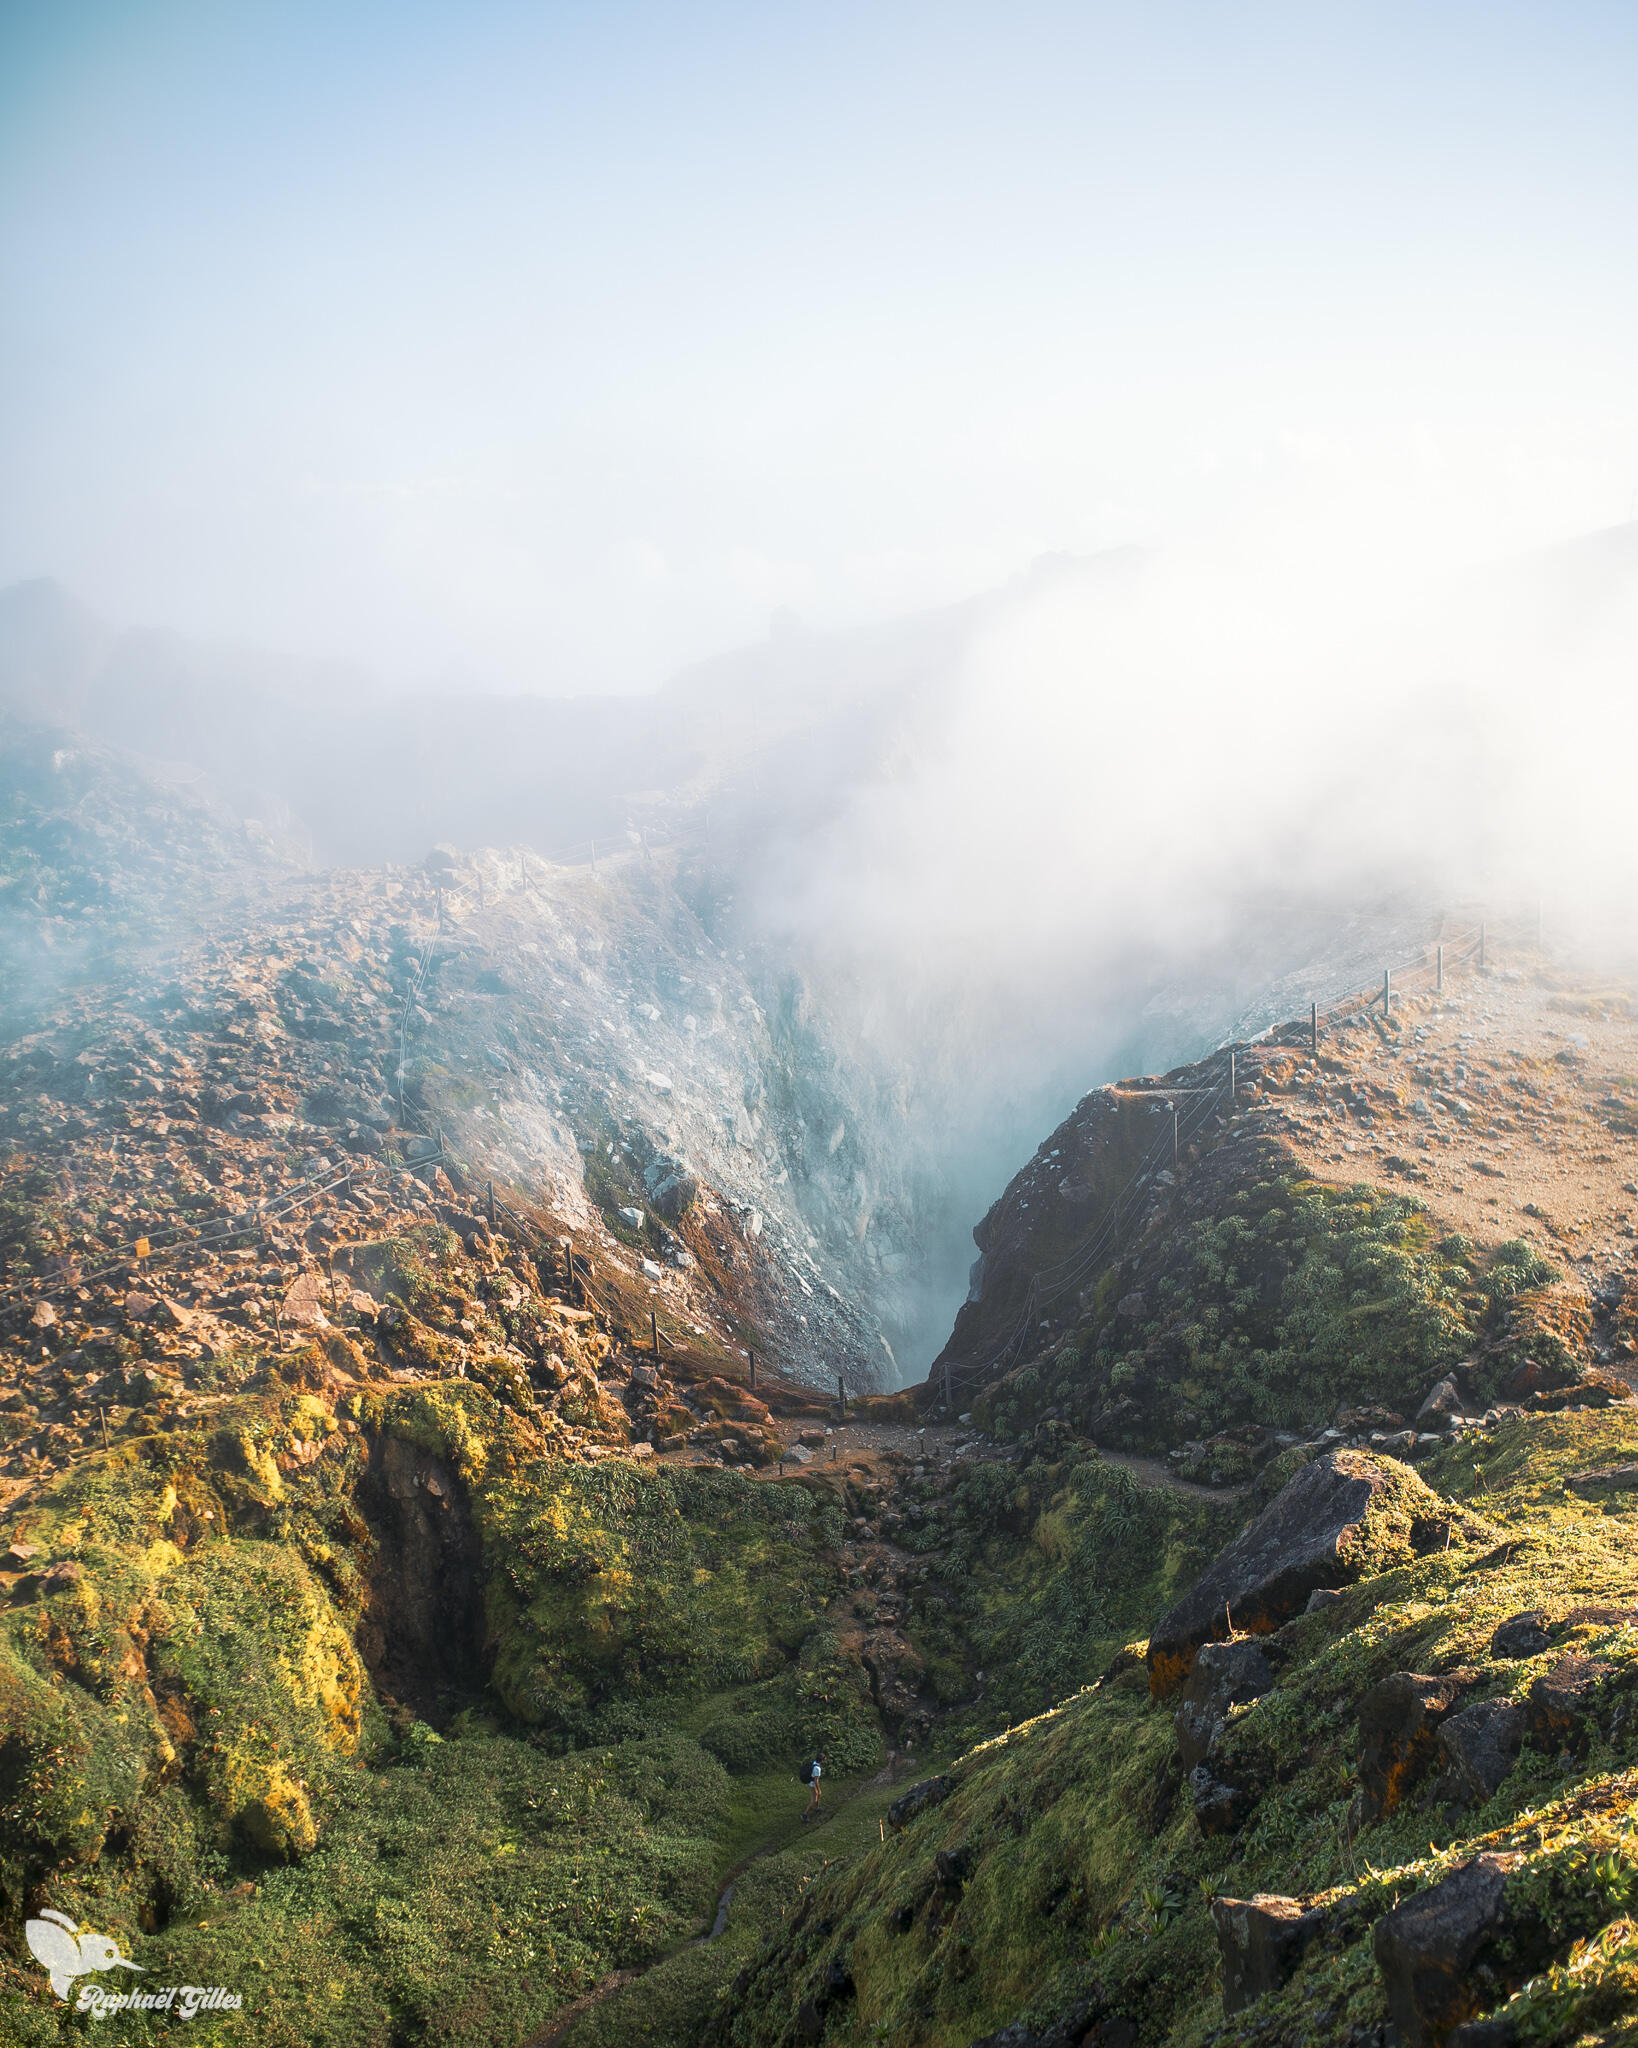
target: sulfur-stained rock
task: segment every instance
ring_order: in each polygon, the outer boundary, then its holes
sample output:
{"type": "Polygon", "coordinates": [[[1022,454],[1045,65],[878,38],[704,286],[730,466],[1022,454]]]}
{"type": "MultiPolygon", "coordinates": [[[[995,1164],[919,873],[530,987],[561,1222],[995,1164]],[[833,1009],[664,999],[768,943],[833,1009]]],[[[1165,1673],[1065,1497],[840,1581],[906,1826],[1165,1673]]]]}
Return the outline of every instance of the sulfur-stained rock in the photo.
{"type": "Polygon", "coordinates": [[[1399,1671],[1366,1692],[1358,1710],[1358,1773],[1361,1787],[1363,1816],[1367,1821],[1381,1818],[1398,1807],[1406,1791],[1434,1756],[1440,1724],[1453,1713],[1471,1682],[1470,1674],[1458,1673],[1437,1677],[1399,1671]]]}
{"type": "Polygon", "coordinates": [[[1373,1946],[1391,2014],[1406,2048],[1442,2048],[1453,2029],[1498,2001],[1497,1981],[1478,1978],[1473,1969],[1488,1938],[1498,1931],[1503,1917],[1506,1878],[1523,1858],[1488,1854],[1472,1858],[1434,1886],[1399,1905],[1374,1925],[1373,1946]]]}
{"type": "Polygon", "coordinates": [[[1179,1755],[1186,1772],[1203,1763],[1231,1705],[1262,1697],[1274,1684],[1274,1673],[1261,1649],[1253,1642],[1203,1643],[1196,1656],[1175,1718],[1179,1755]]]}
{"type": "Polygon", "coordinates": [[[1210,1905],[1222,1957],[1223,2007],[1226,2016],[1236,2013],[1267,1992],[1280,1988],[1293,1975],[1306,1949],[1324,1925],[1323,1912],[1305,1907],[1297,1899],[1271,1894],[1257,1894],[1248,1899],[1215,1898],[1210,1905]]]}
{"type": "Polygon", "coordinates": [[[1380,1464],[1358,1453],[1338,1450],[1301,1468],[1255,1521],[1218,1556],[1186,1596],[1155,1626],[1146,1652],[1152,1692],[1161,1697],[1186,1680],[1200,1644],[1239,1632],[1266,1633],[1302,1611],[1315,1588],[1342,1584],[1355,1574],[1350,1551],[1373,1504],[1395,1484],[1380,1464]]]}

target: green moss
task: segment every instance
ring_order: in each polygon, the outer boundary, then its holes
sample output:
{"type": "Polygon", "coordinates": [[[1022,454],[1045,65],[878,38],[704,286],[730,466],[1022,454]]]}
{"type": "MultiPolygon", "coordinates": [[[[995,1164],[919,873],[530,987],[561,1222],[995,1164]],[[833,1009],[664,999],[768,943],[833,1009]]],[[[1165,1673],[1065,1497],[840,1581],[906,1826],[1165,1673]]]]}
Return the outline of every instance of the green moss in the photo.
{"type": "Polygon", "coordinates": [[[486,1490],[482,1523],[498,1567],[489,1586],[489,1631],[497,1646],[493,1682],[498,1697],[517,1718],[565,1737],[586,1735],[597,1703],[615,1694],[633,1702],[663,1694],[698,1694],[773,1676],[801,1649],[838,1584],[839,1511],[830,1495],[796,1482],[767,1484],[705,1467],[643,1472],[620,1460],[587,1467],[547,1459],[486,1490]]]}
{"type": "MultiPolygon", "coordinates": [[[[1278,1682],[1262,1699],[1235,1709],[1213,1755],[1213,1774],[1254,1794],[1238,1838],[1201,1836],[1178,1768],[1171,1712],[1150,1702],[1140,1668],[1128,1669],[954,1762],[956,1793],[893,1837],[828,1870],[811,1889],[806,1918],[785,1928],[755,1966],[741,2008],[711,2036],[752,2048],[782,2039],[794,2001],[817,1995],[831,1964],[845,1961],[857,1995],[830,2019],[826,2038],[957,2048],[1025,2013],[1047,2020],[1077,2006],[1138,2019],[1146,2042],[1342,2043],[1387,2017],[1369,1934],[1379,1916],[1483,1846],[1516,1850],[1525,1860],[1509,1887],[1519,1953],[1497,1959],[1531,1984],[1514,2003],[1526,2040],[1559,2040],[1570,2018],[1633,2024],[1638,1998],[1630,1911],[1638,1894],[1638,1849],[1630,1832],[1638,1733],[1615,1708],[1638,1688],[1638,1573],[1625,1524],[1562,1490],[1568,1471],[1638,1454],[1638,1423],[1614,1410],[1602,1417],[1542,1417],[1499,1434],[1481,1523],[1466,1525],[1452,1502],[1453,1544],[1420,1558],[1389,1540],[1367,1542],[1366,1575],[1332,1606],[1292,1623],[1270,1642],[1278,1682]],[[1527,1745],[1517,1767],[1482,1809],[1453,1815],[1439,1804],[1431,1771],[1387,1819],[1361,1830],[1353,1812],[1359,1698],[1393,1670],[1466,1671],[1475,1696],[1527,1696],[1531,1683],[1569,1649],[1612,1665],[1600,1710],[1575,1757],[1527,1745]],[[1327,1908],[1327,1931],[1290,1986],[1225,2023],[1213,1995],[1218,1953],[1206,1906],[1211,1893],[1262,1890],[1316,1899],[1327,1908]],[[1604,1619],[1557,1627],[1555,1646],[1535,1659],[1500,1659],[1489,1647],[1498,1622],[1528,1607],[1557,1620],[1583,1605],[1605,1610],[1604,1619]],[[967,1875],[960,1887],[941,1884],[933,1861],[938,1851],[966,1851],[967,1875]]],[[[1024,1512],[987,1479],[974,1488],[996,1520],[1024,1512]]],[[[1454,1448],[1443,1460],[1446,1480],[1474,1490],[1471,1467],[1454,1448]]]]}
{"type": "Polygon", "coordinates": [[[1024,1433],[1046,1409],[1058,1409],[1105,1441],[1140,1449],[1254,1424],[1277,1429],[1313,1425],[1341,1406],[1374,1405],[1411,1414],[1434,1379],[1483,1345],[1490,1347],[1493,1384],[1519,1348],[1504,1341],[1524,1297],[1554,1275],[1528,1246],[1508,1243],[1484,1262],[1460,1236],[1440,1235],[1416,1198],[1361,1185],[1342,1190],[1276,1172],[1266,1179],[1227,1189],[1218,1212],[1157,1240],[1126,1287],[1145,1301],[1144,1319],[1121,1318],[1100,1290],[1084,1324],[1048,1357],[1017,1370],[974,1404],[979,1421],[1006,1434],[1024,1433]]]}
{"type": "Polygon", "coordinates": [[[954,1740],[1001,1717],[1023,1719],[1090,1682],[1134,1632],[1178,1597],[1238,1522],[1235,1508],[1141,1483],[1126,1468],[1072,1445],[1059,1456],[1040,1455],[1019,1469],[997,1464],[975,1465],[958,1480],[950,1505],[948,1555],[915,1590],[913,1609],[916,1646],[942,1674],[947,1695],[960,1701],[944,1738],[954,1740]]]}

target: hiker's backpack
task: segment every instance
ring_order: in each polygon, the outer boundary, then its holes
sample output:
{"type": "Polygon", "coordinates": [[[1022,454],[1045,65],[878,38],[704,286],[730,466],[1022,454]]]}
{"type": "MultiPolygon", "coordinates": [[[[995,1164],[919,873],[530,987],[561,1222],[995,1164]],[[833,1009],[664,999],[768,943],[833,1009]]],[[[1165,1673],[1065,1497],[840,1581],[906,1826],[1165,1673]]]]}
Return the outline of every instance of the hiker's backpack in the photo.
{"type": "Polygon", "coordinates": [[[804,1765],[801,1775],[801,1782],[805,1785],[811,1785],[814,1779],[816,1760],[815,1758],[804,1765]]]}

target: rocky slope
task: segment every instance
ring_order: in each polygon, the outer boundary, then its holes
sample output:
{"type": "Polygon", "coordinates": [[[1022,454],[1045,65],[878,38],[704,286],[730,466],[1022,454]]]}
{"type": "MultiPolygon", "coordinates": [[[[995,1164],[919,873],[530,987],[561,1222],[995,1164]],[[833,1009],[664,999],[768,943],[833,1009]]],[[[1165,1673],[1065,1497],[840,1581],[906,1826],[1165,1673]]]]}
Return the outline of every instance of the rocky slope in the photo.
{"type": "Polygon", "coordinates": [[[25,734],[4,755],[17,803],[2,920],[15,973],[3,1106],[29,1201],[52,1200],[26,1223],[36,1253],[55,1261],[66,1329],[80,1313],[79,1282],[148,1238],[154,1274],[181,1286],[203,1231],[220,1257],[250,1255],[297,1196],[355,1222],[418,1166],[421,1201],[493,1188],[591,1261],[586,1281],[616,1316],[716,1358],[782,1363],[809,1378],[869,1388],[895,1376],[880,1320],[913,1241],[914,1185],[889,1154],[893,1117],[780,977],[715,935],[709,856],[678,849],[607,851],[597,867],[555,868],[528,853],[436,854],[412,868],[310,873],[107,752],[25,734]]]}

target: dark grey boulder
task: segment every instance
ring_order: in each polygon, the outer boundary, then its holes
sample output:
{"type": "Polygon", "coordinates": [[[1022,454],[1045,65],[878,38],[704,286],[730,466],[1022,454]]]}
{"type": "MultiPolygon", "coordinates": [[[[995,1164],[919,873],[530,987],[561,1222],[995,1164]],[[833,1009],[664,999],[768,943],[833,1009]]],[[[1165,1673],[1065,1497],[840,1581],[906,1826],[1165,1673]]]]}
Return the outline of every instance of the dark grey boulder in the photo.
{"type": "Polygon", "coordinates": [[[1260,1698],[1274,1686],[1274,1672],[1256,1642],[1204,1643],[1197,1653],[1175,1719],[1180,1759],[1185,1771],[1191,1771],[1205,1760],[1231,1705],[1260,1698]]]}
{"type": "Polygon", "coordinates": [[[1493,1655],[1514,1659],[1528,1658],[1548,1648],[1550,1642],[1544,1614],[1533,1610],[1519,1613],[1501,1622],[1492,1634],[1490,1646],[1493,1655]]]}
{"type": "Polygon", "coordinates": [[[1568,1654],[1531,1686],[1526,1714],[1528,1728],[1537,1745],[1544,1750],[1569,1749],[1578,1753],[1586,1745],[1603,1682],[1614,1675],[1616,1667],[1607,1662],[1568,1654]]]}
{"type": "Polygon", "coordinates": [[[952,1775],[943,1774],[917,1783],[890,1805],[886,1816],[888,1824],[896,1829],[901,1829],[922,1812],[940,1804],[955,1788],[955,1779],[952,1775]]]}
{"type": "Polygon", "coordinates": [[[1405,2048],[1443,2048],[1454,2029],[1500,2001],[1501,1985],[1493,1972],[1481,1977],[1474,1968],[1488,1939],[1500,1931],[1504,1913],[1506,1878],[1523,1859],[1517,1856],[1482,1855],[1469,1860],[1436,1885],[1399,1905],[1375,1924],[1372,1943],[1391,2014],[1405,2048]]]}
{"type": "Polygon", "coordinates": [[[1155,1627],[1146,1652],[1152,1693],[1158,1697],[1173,1691],[1187,1678],[1200,1644],[1240,1633],[1266,1634],[1302,1611],[1315,1588],[1344,1584],[1352,1575],[1344,1552],[1377,1496],[1392,1485],[1389,1475],[1367,1456],[1337,1450],[1302,1467],[1256,1520],[1214,1560],[1191,1590],[1155,1627]]]}
{"type": "Polygon", "coordinates": [[[1223,2008],[1226,2016],[1240,2011],[1259,1997],[1284,1985],[1293,1975],[1307,1948],[1324,1925],[1324,1913],[1304,1906],[1298,1900],[1278,1895],[1258,1894],[1248,1899],[1216,1898],[1210,1905],[1222,1960],[1223,2008]]]}
{"type": "Polygon", "coordinates": [[[1456,2027],[1447,2038],[1446,2048],[1513,2048],[1518,2039],[1517,2027],[1514,2021],[1504,2015],[1489,2018],[1467,2021],[1456,2027]]]}
{"type": "Polygon", "coordinates": [[[1461,1672],[1439,1676],[1399,1672],[1378,1683],[1363,1696],[1358,1711],[1358,1773],[1361,1790],[1361,1815],[1369,1822],[1396,1810],[1410,1786],[1434,1758],[1439,1726],[1454,1712],[1472,1681],[1471,1673],[1461,1672]]]}
{"type": "Polygon", "coordinates": [[[1505,1698],[1472,1703],[1450,1717],[1438,1730],[1438,1744],[1447,1767],[1439,1791],[1449,1801],[1478,1804],[1492,1796],[1517,1762],[1525,1729],[1525,1711],[1515,1702],[1505,1698]]]}
{"type": "Polygon", "coordinates": [[[1225,1783],[1217,1778],[1207,1764],[1201,1764],[1191,1772],[1188,1781],[1196,1819],[1203,1835],[1214,1836],[1231,1833],[1237,1830],[1256,1805],[1256,1792],[1225,1783]]]}

